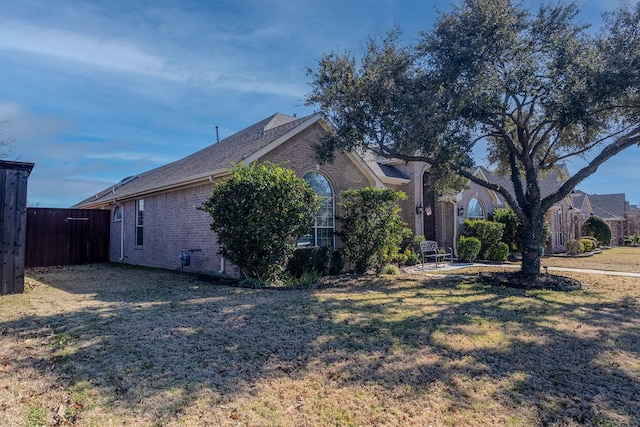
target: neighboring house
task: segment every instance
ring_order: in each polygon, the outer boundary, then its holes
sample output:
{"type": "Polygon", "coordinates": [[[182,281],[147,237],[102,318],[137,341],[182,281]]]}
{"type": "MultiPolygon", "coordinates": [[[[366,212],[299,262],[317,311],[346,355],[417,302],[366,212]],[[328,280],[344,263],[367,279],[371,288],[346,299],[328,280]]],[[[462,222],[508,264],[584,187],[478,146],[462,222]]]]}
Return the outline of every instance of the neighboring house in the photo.
{"type": "MultiPolygon", "coordinates": [[[[324,205],[310,234],[304,237],[305,244],[339,247],[341,243],[334,233],[339,230],[339,203],[343,190],[368,186],[403,190],[409,198],[401,203],[403,217],[415,234],[437,241],[440,247],[450,247],[455,250],[457,240],[462,231],[464,218],[487,219],[494,209],[508,207],[501,195],[473,183],[465,190],[457,194],[442,195],[427,186],[429,167],[426,163],[389,160],[381,161],[369,154],[337,152],[333,164],[317,164],[313,147],[330,129],[323,115],[316,114],[301,118],[276,114],[178,161],[125,179],[73,206],[77,208],[110,209],[112,218],[110,257],[111,261],[171,269],[180,268],[180,256],[183,250],[192,250],[189,271],[239,276],[238,270],[218,254],[219,246],[214,232],[210,228],[211,219],[208,214],[195,208],[206,200],[215,184],[230,175],[232,164],[270,161],[284,164],[322,193],[324,205]]],[[[588,207],[588,203],[572,193],[546,213],[554,234],[547,248],[548,253],[565,251],[565,241],[578,233],[575,221],[578,203],[588,207]]],[[[541,183],[543,196],[550,194],[569,178],[565,166],[543,176],[541,183]]],[[[476,174],[505,188],[513,188],[510,181],[483,167],[477,167],[476,174]]]]}
{"type": "Polygon", "coordinates": [[[628,235],[636,235],[640,230],[640,208],[636,205],[632,205],[627,202],[625,206],[625,216],[627,220],[628,224],[628,235]]]}
{"type": "Polygon", "coordinates": [[[628,227],[628,223],[625,209],[627,204],[624,192],[623,193],[611,194],[598,195],[594,194],[588,195],[593,210],[593,214],[603,219],[609,226],[611,230],[611,245],[622,245],[624,240],[624,236],[629,233],[628,227]]]}

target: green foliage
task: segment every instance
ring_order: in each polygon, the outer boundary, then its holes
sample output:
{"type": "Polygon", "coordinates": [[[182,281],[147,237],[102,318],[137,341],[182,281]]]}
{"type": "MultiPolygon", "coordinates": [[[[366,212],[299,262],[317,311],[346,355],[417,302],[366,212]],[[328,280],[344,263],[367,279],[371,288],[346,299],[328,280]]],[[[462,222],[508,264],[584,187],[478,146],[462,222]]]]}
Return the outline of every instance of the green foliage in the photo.
{"type": "Polygon", "coordinates": [[[385,189],[368,188],[352,189],[343,192],[343,201],[339,203],[342,213],[342,230],[340,234],[344,244],[345,255],[355,263],[355,269],[357,273],[362,273],[371,268],[375,268],[378,273],[384,263],[392,259],[403,239],[409,236],[410,232],[400,215],[399,201],[407,198],[406,193],[385,189]]]}
{"type": "MultiPolygon", "coordinates": [[[[450,177],[456,174],[498,193],[513,209],[528,230],[526,241],[541,235],[545,213],[580,182],[595,172],[599,166],[621,151],[640,143],[640,6],[623,2],[619,9],[606,15],[601,32],[592,31],[585,26],[575,3],[548,3],[530,12],[524,3],[513,0],[461,0],[458,5],[439,15],[433,27],[422,32],[416,43],[404,45],[400,28],[380,38],[371,37],[360,61],[349,53],[331,53],[321,57],[316,70],[308,70],[312,78],[306,104],[319,107],[336,130],[318,145],[318,153],[323,160],[329,160],[336,150],[366,149],[386,157],[429,163],[435,183],[444,187],[459,187],[462,183],[450,177]],[[561,163],[577,157],[591,160],[554,193],[543,194],[540,178],[561,163]],[[477,162],[471,157],[477,143],[486,144],[490,163],[509,181],[508,185],[497,185],[473,174],[470,168],[477,162]]],[[[528,275],[539,271],[539,257],[525,256],[521,270],[528,275]]],[[[533,246],[529,240],[520,250],[529,255],[533,246]]]]}
{"type": "Polygon", "coordinates": [[[27,427],[43,427],[48,425],[47,416],[47,407],[33,407],[29,409],[25,425],[27,427]]]}
{"type": "Polygon", "coordinates": [[[234,166],[231,177],[217,184],[208,199],[198,208],[210,214],[212,218],[211,229],[215,231],[220,245],[220,253],[227,259],[239,267],[247,277],[258,279],[258,282],[267,282],[277,279],[283,272],[287,261],[295,248],[297,240],[312,227],[315,214],[319,208],[318,198],[311,188],[291,170],[270,163],[234,166]]]}
{"type": "Polygon", "coordinates": [[[297,280],[296,285],[302,287],[310,287],[317,282],[319,277],[320,277],[318,273],[314,271],[308,271],[303,273],[299,279],[297,280]]]}
{"type": "Polygon", "coordinates": [[[409,252],[406,260],[405,265],[410,266],[416,265],[420,262],[420,258],[417,252],[412,251],[408,249],[407,249],[409,252]]]}
{"type": "Polygon", "coordinates": [[[412,252],[416,253],[420,253],[420,244],[425,241],[426,241],[425,237],[422,235],[415,235],[412,240],[408,247],[410,247],[412,252]]]}
{"type": "Polygon", "coordinates": [[[288,262],[287,266],[287,270],[294,278],[300,278],[306,273],[314,272],[321,276],[325,276],[329,273],[332,253],[333,252],[331,248],[326,246],[320,247],[310,247],[296,248],[288,262]]]}
{"type": "Polygon", "coordinates": [[[552,235],[552,231],[550,225],[547,221],[544,221],[543,224],[541,232],[540,244],[542,247],[546,246],[547,242],[551,236],[552,235]]]}
{"type": "Polygon", "coordinates": [[[481,241],[480,258],[485,259],[489,259],[489,249],[501,240],[505,224],[486,220],[473,220],[465,219],[463,223],[465,236],[478,238],[477,239],[481,241]]]}
{"type": "Polygon", "coordinates": [[[595,248],[596,247],[594,242],[590,239],[587,239],[583,238],[580,240],[580,244],[584,246],[584,252],[590,252],[594,250],[595,248]]]}
{"type": "Polygon", "coordinates": [[[488,251],[488,255],[487,259],[493,261],[504,261],[507,259],[509,252],[509,247],[506,243],[502,242],[498,242],[490,247],[488,251]]]}
{"type": "Polygon", "coordinates": [[[606,245],[610,244],[611,240],[611,232],[610,228],[606,222],[602,218],[595,216],[590,216],[585,222],[582,227],[582,234],[586,236],[592,236],[598,241],[599,245],[606,245]]]}
{"type": "Polygon", "coordinates": [[[579,241],[575,240],[568,240],[566,243],[566,249],[568,254],[571,255],[576,255],[580,253],[581,253],[581,246],[579,241]]]}
{"type": "Polygon", "coordinates": [[[329,272],[330,275],[336,275],[341,273],[344,269],[345,262],[344,257],[344,252],[342,248],[334,250],[331,255],[330,265],[329,272]]]}
{"type": "Polygon", "coordinates": [[[481,248],[481,244],[480,240],[474,237],[470,237],[460,236],[457,245],[457,252],[459,260],[465,262],[473,262],[477,257],[479,253],[481,248]]]}
{"type": "Polygon", "coordinates": [[[583,236],[582,235],[581,240],[590,240],[592,243],[593,249],[596,249],[598,246],[598,241],[595,237],[591,236],[583,236]]]}
{"type": "Polygon", "coordinates": [[[510,251],[521,251],[520,247],[522,243],[521,232],[521,228],[522,222],[511,208],[496,208],[489,218],[492,221],[504,224],[504,228],[502,238],[501,240],[508,245],[510,251]]]}
{"type": "Polygon", "coordinates": [[[383,274],[392,275],[399,275],[400,273],[400,269],[395,265],[391,264],[387,264],[383,266],[382,271],[383,274]]]}

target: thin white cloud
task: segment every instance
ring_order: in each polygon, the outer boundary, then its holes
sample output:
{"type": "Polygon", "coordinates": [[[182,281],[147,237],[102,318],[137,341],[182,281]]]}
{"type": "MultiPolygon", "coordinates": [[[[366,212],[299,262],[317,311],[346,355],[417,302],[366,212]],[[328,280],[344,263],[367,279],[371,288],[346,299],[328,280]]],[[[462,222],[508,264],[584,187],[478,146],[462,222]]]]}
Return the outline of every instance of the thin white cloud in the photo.
{"type": "Polygon", "coordinates": [[[181,76],[167,69],[165,60],[158,56],[144,51],[125,41],[108,39],[80,33],[56,29],[37,27],[17,22],[1,22],[0,27],[0,49],[47,56],[66,61],[71,61],[85,65],[117,71],[151,76],[171,80],[184,80],[186,76],[181,76]]]}
{"type": "MultiPolygon", "coordinates": [[[[15,21],[0,22],[0,50],[22,53],[50,58],[57,61],[56,66],[65,68],[71,72],[78,72],[78,66],[97,68],[105,71],[156,78],[163,80],[206,87],[210,89],[218,89],[296,97],[300,98],[307,90],[303,84],[293,84],[256,77],[256,70],[244,70],[241,64],[222,63],[213,62],[206,58],[206,52],[199,55],[181,56],[176,47],[168,52],[169,56],[165,57],[151,52],[144,48],[144,44],[122,39],[116,39],[100,35],[35,26],[15,21]]],[[[265,28],[245,37],[254,38],[258,33],[263,36],[274,32],[274,28],[265,28]]]]}
{"type": "Polygon", "coordinates": [[[124,161],[129,161],[127,162],[135,161],[135,162],[143,160],[144,161],[162,164],[168,163],[175,160],[175,159],[165,156],[160,156],[149,153],[130,152],[120,151],[113,151],[115,152],[97,153],[89,153],[84,156],[86,159],[101,160],[124,161]]]}

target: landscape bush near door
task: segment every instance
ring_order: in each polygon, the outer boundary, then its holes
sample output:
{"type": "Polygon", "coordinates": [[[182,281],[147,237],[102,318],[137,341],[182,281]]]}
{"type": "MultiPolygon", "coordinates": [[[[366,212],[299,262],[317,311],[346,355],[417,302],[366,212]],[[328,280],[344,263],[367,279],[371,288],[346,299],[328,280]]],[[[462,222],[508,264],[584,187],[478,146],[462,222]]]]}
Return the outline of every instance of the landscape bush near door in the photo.
{"type": "Polygon", "coordinates": [[[457,254],[459,260],[463,262],[473,262],[477,257],[481,247],[481,243],[479,239],[472,237],[460,236],[458,240],[457,247],[457,254]]]}
{"type": "Polygon", "coordinates": [[[504,229],[505,229],[505,224],[491,221],[481,220],[474,220],[464,219],[464,234],[468,237],[475,237],[481,242],[481,246],[479,256],[482,259],[490,259],[490,249],[501,241],[504,229]]]}
{"type": "Polygon", "coordinates": [[[344,253],[355,265],[355,272],[362,273],[373,267],[378,273],[384,264],[393,258],[399,249],[401,241],[410,235],[410,231],[402,220],[397,202],[408,199],[404,192],[368,187],[364,188],[347,190],[342,193],[343,201],[339,203],[342,213],[341,217],[342,229],[339,233],[344,244],[344,253]]]}
{"type": "Polygon", "coordinates": [[[515,252],[520,252],[522,248],[520,248],[522,240],[520,231],[522,223],[515,213],[512,208],[496,208],[492,213],[489,218],[492,221],[504,224],[505,226],[503,232],[502,239],[500,240],[508,245],[510,251],[515,252]]]}

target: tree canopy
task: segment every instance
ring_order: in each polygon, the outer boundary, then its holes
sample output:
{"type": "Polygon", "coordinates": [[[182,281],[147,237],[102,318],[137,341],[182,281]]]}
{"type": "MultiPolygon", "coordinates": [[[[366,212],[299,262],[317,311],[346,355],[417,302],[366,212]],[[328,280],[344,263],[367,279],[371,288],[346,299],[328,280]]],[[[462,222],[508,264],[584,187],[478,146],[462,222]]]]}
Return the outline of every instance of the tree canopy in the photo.
{"type": "Polygon", "coordinates": [[[539,247],[545,212],[614,155],[640,142],[640,4],[625,6],[603,16],[604,26],[595,33],[579,21],[579,9],[574,3],[543,5],[534,13],[513,0],[465,0],[451,11],[440,15],[433,28],[420,34],[419,42],[407,45],[400,44],[401,29],[393,29],[383,38],[371,37],[360,62],[349,52],[324,54],[315,70],[309,70],[312,80],[306,103],[319,106],[335,130],[316,147],[320,160],[331,160],[334,150],[368,149],[381,156],[412,161],[423,161],[431,165],[431,185],[439,190],[458,189],[468,180],[501,194],[522,222],[523,248],[523,274],[539,273],[539,247]],[[505,174],[513,185],[512,191],[473,175],[473,148],[485,143],[490,165],[505,174]],[[543,194],[540,184],[541,176],[576,156],[588,161],[554,193],[543,194]]]}

